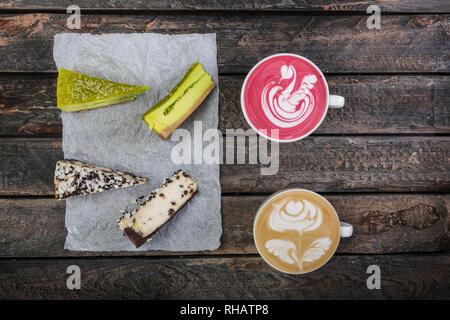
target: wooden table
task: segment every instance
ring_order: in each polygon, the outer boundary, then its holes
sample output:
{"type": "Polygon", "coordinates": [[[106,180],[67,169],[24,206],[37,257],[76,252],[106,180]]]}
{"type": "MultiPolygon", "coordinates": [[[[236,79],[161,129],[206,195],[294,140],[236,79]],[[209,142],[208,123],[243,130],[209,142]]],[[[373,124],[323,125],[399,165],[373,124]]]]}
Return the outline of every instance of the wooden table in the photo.
{"type": "Polygon", "coordinates": [[[443,0],[332,1],[328,0],[256,1],[157,0],[152,3],[140,0],[112,1],[81,0],[76,3],[82,8],[81,31],[66,28],[66,9],[73,1],[3,0],[0,8],[0,298],[166,298],[273,299],[450,298],[449,168],[450,156],[450,1],[443,0]],[[318,130],[305,140],[280,145],[280,170],[276,176],[259,176],[260,165],[221,165],[223,235],[221,248],[211,252],[118,252],[73,252],[63,250],[66,233],[64,222],[65,203],[54,201],[53,173],[55,162],[62,157],[60,112],[56,107],[56,68],[52,57],[53,35],[62,32],[112,33],[117,32],[203,33],[216,32],[220,78],[220,129],[248,127],[240,110],[239,94],[244,77],[251,67],[263,57],[280,52],[291,52],[307,56],[324,71],[332,92],[346,97],[346,107],[341,110],[332,110],[318,130]],[[307,188],[325,195],[336,208],[342,219],[355,225],[355,237],[342,241],[336,256],[320,270],[303,276],[291,276],[274,271],[260,259],[253,244],[251,227],[256,208],[266,196],[280,189],[295,186],[307,188]],[[67,266],[79,265],[82,272],[82,290],[67,290],[67,266]],[[375,3],[381,8],[381,29],[368,30],[366,8],[375,3]],[[381,290],[369,290],[366,285],[370,264],[381,267],[381,290]]]}

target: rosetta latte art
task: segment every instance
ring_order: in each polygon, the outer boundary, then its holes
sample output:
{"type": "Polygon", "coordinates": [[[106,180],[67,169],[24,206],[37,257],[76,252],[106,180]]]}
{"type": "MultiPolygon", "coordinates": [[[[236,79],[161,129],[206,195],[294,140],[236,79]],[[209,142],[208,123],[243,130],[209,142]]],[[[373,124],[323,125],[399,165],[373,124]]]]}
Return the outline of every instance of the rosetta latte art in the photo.
{"type": "MultiPolygon", "coordinates": [[[[288,230],[294,230],[299,232],[299,238],[305,232],[316,230],[322,225],[323,219],[323,214],[320,208],[309,201],[304,200],[302,201],[292,201],[279,203],[274,205],[275,207],[270,216],[269,223],[270,228],[275,231],[282,232],[288,230]]],[[[298,248],[293,242],[279,239],[272,239],[266,242],[265,246],[269,252],[283,261],[290,264],[297,263],[300,269],[303,270],[302,266],[304,262],[312,262],[323,256],[330,247],[331,243],[331,239],[327,237],[315,239],[301,257],[297,257],[298,248]]]]}
{"type": "Polygon", "coordinates": [[[317,77],[313,74],[304,76],[299,86],[298,84],[296,70],[292,65],[283,65],[281,68],[281,77],[278,83],[275,81],[270,81],[263,89],[261,100],[261,104],[266,117],[274,124],[283,128],[288,128],[296,126],[306,120],[312,112],[314,108],[314,97],[310,90],[312,89],[317,81],[317,77]],[[285,89],[280,84],[282,80],[291,80],[285,89]]]}

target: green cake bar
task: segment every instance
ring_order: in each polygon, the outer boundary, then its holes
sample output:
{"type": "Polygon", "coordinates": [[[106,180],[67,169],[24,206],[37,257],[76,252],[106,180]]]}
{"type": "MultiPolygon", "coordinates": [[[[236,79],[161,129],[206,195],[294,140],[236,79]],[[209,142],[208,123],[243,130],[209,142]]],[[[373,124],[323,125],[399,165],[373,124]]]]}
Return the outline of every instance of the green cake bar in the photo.
{"type": "Polygon", "coordinates": [[[174,87],[170,93],[146,112],[142,118],[149,127],[152,130],[162,138],[165,139],[191,114],[192,114],[212,90],[215,85],[209,74],[205,72],[201,64],[197,62],[193,64],[180,82],[174,87]]]}

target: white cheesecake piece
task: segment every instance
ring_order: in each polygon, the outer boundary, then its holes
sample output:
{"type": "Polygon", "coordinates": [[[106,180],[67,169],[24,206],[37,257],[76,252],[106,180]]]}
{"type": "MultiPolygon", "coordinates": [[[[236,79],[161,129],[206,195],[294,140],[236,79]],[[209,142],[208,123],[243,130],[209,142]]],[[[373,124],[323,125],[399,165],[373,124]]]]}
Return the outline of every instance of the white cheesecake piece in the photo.
{"type": "Polygon", "coordinates": [[[158,189],[154,190],[151,194],[146,197],[142,197],[136,200],[137,204],[137,208],[129,211],[123,211],[123,215],[118,221],[118,225],[125,235],[134,243],[137,248],[146,242],[150,240],[153,235],[166,223],[178,213],[181,208],[197,193],[197,184],[190,176],[183,171],[179,170],[172,175],[171,178],[165,180],[164,184],[158,189]]]}
{"type": "Polygon", "coordinates": [[[143,184],[147,182],[147,178],[137,177],[128,173],[113,170],[75,160],[61,160],[56,163],[54,182],[55,184],[55,195],[56,199],[60,200],[84,194],[101,192],[107,190],[128,187],[139,184],[143,184]]]}

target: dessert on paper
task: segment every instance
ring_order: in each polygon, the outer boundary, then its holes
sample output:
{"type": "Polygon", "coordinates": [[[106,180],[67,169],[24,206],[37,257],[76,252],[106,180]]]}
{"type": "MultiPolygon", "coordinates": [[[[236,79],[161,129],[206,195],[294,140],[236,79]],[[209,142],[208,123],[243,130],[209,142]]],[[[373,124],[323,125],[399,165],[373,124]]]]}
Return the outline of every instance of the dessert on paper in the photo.
{"type": "Polygon", "coordinates": [[[134,100],[136,96],[148,90],[149,86],[138,86],[120,83],[93,77],[87,75],[61,68],[59,71],[57,86],[57,104],[59,109],[68,112],[81,112],[103,107],[130,102],[134,100]]]}
{"type": "Polygon", "coordinates": [[[59,160],[56,164],[54,180],[55,186],[55,198],[58,200],[66,199],[71,197],[100,192],[113,189],[130,187],[135,185],[147,183],[147,179],[142,177],[138,177],[131,174],[106,168],[99,166],[74,160],[59,160]]]}
{"type": "MultiPolygon", "coordinates": [[[[90,98],[86,105],[80,100],[66,104],[75,107],[62,113],[64,158],[112,169],[146,180],[147,183],[122,182],[118,175],[107,187],[102,185],[105,179],[93,174],[81,183],[73,177],[61,176],[57,184],[57,196],[66,201],[66,223],[67,233],[65,249],[81,251],[132,251],[153,250],[186,251],[213,250],[219,247],[222,230],[220,209],[221,201],[219,163],[206,164],[182,163],[172,160],[172,152],[176,142],[170,135],[177,128],[194,135],[194,123],[201,121],[203,130],[217,129],[218,121],[218,80],[216,39],[214,34],[167,35],[148,33],[134,34],[57,34],[54,40],[54,56],[56,65],[61,72],[61,80],[73,71],[77,71],[76,75],[86,80],[82,86],[75,87],[75,91],[90,98]],[[164,210],[164,220],[153,219],[153,232],[148,234],[148,221],[134,228],[152,241],[137,245],[123,236],[124,230],[116,223],[122,210],[131,211],[135,198],[140,203],[156,189],[160,188],[159,181],[163,181],[179,168],[194,178],[182,177],[196,182],[186,183],[186,190],[176,185],[180,194],[157,210],[164,210]],[[97,97],[92,91],[105,85],[106,80],[120,85],[138,85],[129,92],[116,92],[106,98],[102,96],[97,97]],[[148,123],[155,125],[156,134],[149,129],[148,123]],[[149,112],[149,106],[160,106],[149,112]],[[65,190],[73,184],[75,189],[65,190]],[[113,106],[117,101],[124,104],[113,106]],[[171,91],[172,97],[165,98],[171,91]]],[[[146,203],[156,212],[155,199],[146,203]]],[[[171,188],[161,194],[172,194],[171,188]]],[[[135,213],[140,217],[145,209],[135,213]]],[[[97,90],[102,94],[108,90],[97,90]]]]}
{"type": "Polygon", "coordinates": [[[212,80],[210,75],[205,72],[201,64],[197,62],[190,67],[190,68],[179,83],[172,89],[170,93],[146,112],[142,118],[149,127],[152,130],[163,139],[167,139],[174,130],[187,118],[192,114],[214,88],[215,84],[212,80]]]}
{"type": "Polygon", "coordinates": [[[118,224],[124,235],[128,237],[134,244],[138,248],[146,242],[151,240],[151,237],[165,224],[174,217],[183,207],[197,192],[197,184],[189,175],[181,170],[177,170],[170,178],[166,179],[164,183],[160,188],[153,191],[148,196],[139,198],[136,201],[138,207],[132,210],[123,211],[122,217],[118,219],[118,224]]]}

